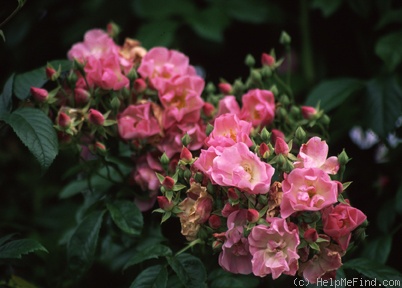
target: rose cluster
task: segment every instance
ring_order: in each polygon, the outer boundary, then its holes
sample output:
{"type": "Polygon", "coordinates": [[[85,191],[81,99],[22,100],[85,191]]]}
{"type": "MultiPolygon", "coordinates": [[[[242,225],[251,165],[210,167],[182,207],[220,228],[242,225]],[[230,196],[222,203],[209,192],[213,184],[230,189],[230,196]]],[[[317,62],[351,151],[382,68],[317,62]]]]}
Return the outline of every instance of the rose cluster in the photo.
{"type": "Polygon", "coordinates": [[[31,93],[37,106],[47,113],[54,123],[61,145],[78,147],[82,160],[101,159],[106,166],[111,164],[109,155],[129,156],[131,168],[124,176],[124,183],[135,187],[130,195],[142,211],[150,210],[158,199],[159,208],[154,211],[163,213],[162,222],[175,215],[180,219],[181,233],[187,240],[202,243],[212,248],[212,253],[219,253],[219,266],[232,273],[251,274],[262,277],[270,275],[275,279],[282,275],[300,275],[314,284],[318,278],[333,278],[342,264],[342,257],[355,240],[363,237],[366,216],[344,199],[344,191],[350,183],[342,183],[343,174],[348,158],[345,152],[328,158],[329,147],[324,140],[329,119],[319,107],[298,106],[294,101],[291,89],[280,78],[277,69],[281,63],[273,51],[261,55],[261,67],[256,67],[254,58],[249,55],[245,61],[251,72],[246,80],[237,79],[232,84],[222,79],[217,86],[205,83],[183,53],[162,47],[155,47],[147,51],[135,40],[127,38],[121,47],[114,42],[114,29],[102,30],[96,29],[86,32],[84,41],[74,45],[68,53],[73,67],[67,71],[47,65],[46,74],[51,83],[44,87],[31,87],[31,93]]]}

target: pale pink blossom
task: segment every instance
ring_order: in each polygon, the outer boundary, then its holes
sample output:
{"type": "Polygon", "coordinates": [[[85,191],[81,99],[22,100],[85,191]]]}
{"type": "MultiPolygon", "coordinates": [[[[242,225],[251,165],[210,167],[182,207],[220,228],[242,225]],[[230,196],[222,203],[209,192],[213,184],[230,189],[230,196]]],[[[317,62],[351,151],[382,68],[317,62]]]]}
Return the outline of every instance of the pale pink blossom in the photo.
{"type": "Polygon", "coordinates": [[[299,256],[297,252],[297,246],[299,245],[300,241],[297,228],[293,229],[289,227],[285,219],[277,218],[269,218],[270,226],[262,225],[255,226],[248,237],[250,251],[253,256],[252,261],[252,270],[254,275],[262,277],[271,274],[273,279],[277,279],[281,274],[292,275],[296,274],[298,267],[298,262],[299,256]]]}
{"type": "Polygon", "coordinates": [[[200,155],[196,161],[193,164],[194,167],[202,172],[209,177],[210,180],[214,183],[214,182],[211,178],[211,174],[213,167],[213,161],[217,156],[221,154],[221,152],[216,149],[216,148],[212,146],[207,149],[208,150],[202,149],[200,155]]]}
{"type": "Polygon", "coordinates": [[[250,122],[245,121],[241,120],[234,114],[224,114],[215,119],[214,124],[214,128],[210,134],[205,141],[207,146],[222,147],[229,147],[236,143],[241,142],[245,143],[248,147],[252,146],[252,142],[249,136],[252,127],[250,122]]]}
{"type": "Polygon", "coordinates": [[[300,149],[299,153],[297,157],[299,161],[295,162],[294,164],[296,168],[319,168],[329,174],[336,174],[339,169],[339,162],[336,156],[332,156],[327,159],[328,151],[328,146],[326,141],[322,140],[318,137],[312,137],[307,143],[302,145],[300,149]]]}
{"type": "Polygon", "coordinates": [[[201,97],[201,94],[204,87],[204,81],[201,77],[195,76],[185,76],[179,77],[173,79],[166,84],[165,89],[159,91],[159,97],[163,107],[164,107],[163,116],[163,127],[166,129],[177,123],[191,122],[194,123],[200,119],[201,112],[204,102],[201,97]]]}
{"type": "Polygon", "coordinates": [[[272,177],[274,173],[274,168],[269,164],[261,161],[257,155],[250,151],[247,145],[243,142],[239,142],[230,147],[226,147],[221,154],[213,159],[210,175],[211,179],[217,184],[223,186],[231,186],[252,194],[264,194],[269,191],[272,177]]]}
{"type": "Polygon", "coordinates": [[[189,64],[189,60],[187,56],[180,52],[173,50],[169,50],[163,47],[154,47],[144,56],[138,69],[139,74],[144,78],[149,78],[153,87],[159,90],[164,90],[166,83],[170,82],[174,77],[187,75],[190,76],[195,76],[196,74],[194,67],[189,64]]]}
{"type": "Polygon", "coordinates": [[[129,140],[136,138],[144,138],[152,136],[160,133],[160,128],[157,119],[153,116],[151,102],[141,104],[128,106],[118,117],[118,127],[119,133],[122,139],[129,140]]]}
{"type": "Polygon", "coordinates": [[[342,203],[334,207],[330,206],[322,211],[323,227],[324,232],[337,242],[342,249],[346,250],[349,244],[351,237],[351,232],[363,223],[367,218],[363,212],[358,209],[342,203]]]}
{"type": "Polygon", "coordinates": [[[243,236],[244,227],[247,223],[247,209],[242,209],[232,212],[227,219],[227,225],[228,229],[225,234],[226,239],[222,247],[222,251],[219,256],[219,265],[225,270],[235,274],[250,274],[252,271],[251,262],[252,256],[249,251],[249,245],[247,239],[243,236]]]}
{"type": "Polygon", "coordinates": [[[280,208],[281,217],[286,218],[297,211],[317,211],[337,202],[338,192],[338,186],[336,182],[331,180],[327,173],[318,168],[296,168],[290,172],[282,183],[283,196],[280,208]]]}
{"type": "Polygon", "coordinates": [[[275,114],[275,101],[273,93],[271,91],[258,89],[254,89],[249,91],[242,98],[242,106],[240,114],[241,116],[240,118],[244,120],[250,121],[254,127],[261,126],[269,125],[273,121],[275,114]]]}
{"type": "Polygon", "coordinates": [[[233,114],[239,115],[240,113],[240,107],[237,101],[236,100],[235,96],[229,95],[228,95],[219,100],[218,107],[218,111],[216,115],[216,117],[220,115],[228,113],[233,114]]]}

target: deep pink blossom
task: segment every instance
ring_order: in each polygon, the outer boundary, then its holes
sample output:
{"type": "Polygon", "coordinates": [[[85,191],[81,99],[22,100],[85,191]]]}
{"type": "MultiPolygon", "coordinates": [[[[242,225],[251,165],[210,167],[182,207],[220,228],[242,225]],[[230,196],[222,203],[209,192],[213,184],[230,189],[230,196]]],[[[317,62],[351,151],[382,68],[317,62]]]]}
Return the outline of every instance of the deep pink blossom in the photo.
{"type": "Polygon", "coordinates": [[[319,168],[329,174],[336,174],[339,168],[339,162],[337,157],[333,156],[327,159],[328,151],[328,146],[326,142],[318,137],[312,137],[307,143],[302,145],[300,149],[299,153],[297,157],[299,161],[294,163],[296,168],[319,168]]]}
{"type": "Polygon", "coordinates": [[[330,206],[322,211],[323,226],[324,232],[336,241],[340,246],[344,250],[346,250],[349,244],[351,237],[351,232],[359,226],[365,221],[367,217],[363,212],[358,209],[342,203],[334,207],[330,206]]]}
{"type": "Polygon", "coordinates": [[[254,89],[249,91],[242,98],[242,106],[240,114],[241,114],[241,119],[245,120],[250,121],[254,127],[261,126],[269,125],[273,121],[275,114],[275,101],[273,93],[271,91],[258,89],[254,89]]]}
{"type": "Polygon", "coordinates": [[[290,172],[282,183],[283,196],[280,208],[281,217],[286,218],[297,211],[317,211],[337,202],[338,192],[338,186],[336,182],[331,180],[327,173],[318,168],[296,168],[290,172]]]}
{"type": "Polygon", "coordinates": [[[235,96],[229,95],[219,100],[218,107],[218,113],[217,111],[216,117],[220,116],[220,115],[228,113],[233,114],[239,115],[240,113],[240,107],[237,101],[236,100],[235,96]]]}
{"type": "Polygon", "coordinates": [[[285,219],[277,218],[270,218],[269,221],[271,222],[269,227],[265,225],[258,225],[253,228],[248,238],[250,252],[253,256],[252,261],[252,269],[254,275],[263,277],[271,273],[274,280],[282,274],[295,275],[298,268],[298,262],[299,256],[297,252],[297,247],[300,242],[297,228],[293,229],[289,227],[285,219]]]}

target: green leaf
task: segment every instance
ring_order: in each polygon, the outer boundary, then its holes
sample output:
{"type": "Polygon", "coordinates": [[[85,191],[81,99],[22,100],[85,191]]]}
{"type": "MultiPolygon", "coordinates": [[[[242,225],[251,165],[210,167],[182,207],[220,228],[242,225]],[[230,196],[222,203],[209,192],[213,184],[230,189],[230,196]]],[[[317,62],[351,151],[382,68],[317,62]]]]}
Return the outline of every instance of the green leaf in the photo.
{"type": "Polygon", "coordinates": [[[95,253],[98,240],[99,232],[101,227],[103,215],[104,215],[105,211],[94,211],[86,217],[83,220],[76,228],[69,241],[67,247],[67,252],[69,269],[75,277],[80,278],[90,267],[93,261],[95,253]]]}
{"type": "Polygon", "coordinates": [[[382,264],[386,263],[390,253],[392,244],[392,235],[388,234],[380,237],[378,237],[367,242],[363,251],[362,256],[382,264]]]}
{"type": "Polygon", "coordinates": [[[36,241],[32,239],[21,239],[19,240],[14,240],[6,243],[1,246],[0,247],[0,259],[21,258],[23,254],[27,254],[36,251],[41,251],[48,252],[41,244],[36,241]]]}
{"type": "Polygon", "coordinates": [[[148,49],[157,46],[169,46],[173,42],[174,36],[178,27],[178,23],[174,20],[163,19],[159,19],[148,23],[143,24],[139,29],[136,35],[136,39],[141,39],[142,46],[148,49]]]}
{"type": "Polygon", "coordinates": [[[353,269],[367,277],[372,279],[376,279],[377,281],[381,282],[385,280],[389,281],[390,280],[397,280],[402,281],[402,276],[400,272],[388,266],[379,263],[379,262],[375,261],[365,258],[357,258],[347,261],[343,266],[344,269],[353,269]]]}
{"type": "Polygon", "coordinates": [[[14,74],[12,74],[6,82],[1,95],[0,96],[0,113],[5,112],[10,112],[12,107],[12,90],[14,78],[14,74]]]}
{"type": "Polygon", "coordinates": [[[198,13],[190,17],[186,17],[186,21],[191,27],[199,36],[212,41],[219,42],[223,42],[223,32],[230,22],[228,17],[223,10],[215,6],[211,6],[202,10],[198,13]]]}
{"type": "Polygon", "coordinates": [[[251,23],[259,24],[265,22],[280,22],[281,17],[283,22],[283,12],[278,6],[273,3],[268,2],[263,0],[250,0],[246,1],[240,0],[231,0],[229,6],[228,4],[225,8],[228,14],[235,19],[241,21],[251,23]]]}
{"type": "Polygon", "coordinates": [[[200,259],[196,257],[189,254],[184,253],[179,255],[172,258],[168,258],[169,263],[172,268],[175,272],[185,287],[196,288],[200,287],[204,288],[208,286],[206,286],[206,271],[204,266],[200,259]]]}
{"type": "Polygon", "coordinates": [[[246,287],[248,288],[255,287],[259,287],[259,282],[258,278],[250,275],[237,275],[227,272],[222,269],[217,269],[212,271],[212,272],[208,274],[208,282],[210,282],[209,287],[212,288],[220,288],[224,287],[237,288],[242,288],[246,287]]]}
{"type": "Polygon", "coordinates": [[[24,145],[26,145],[30,151],[36,158],[42,167],[42,168],[47,169],[52,163],[58,152],[58,143],[57,136],[50,119],[40,110],[28,107],[26,107],[17,110],[12,113],[0,113],[0,120],[4,121],[11,126],[24,145]]]}
{"type": "Polygon", "coordinates": [[[98,175],[93,175],[90,179],[76,180],[66,185],[61,191],[59,195],[60,199],[65,199],[76,195],[88,189],[91,189],[95,191],[99,191],[103,192],[107,190],[112,186],[112,182],[98,175]]]}
{"type": "Polygon", "coordinates": [[[397,192],[395,202],[395,211],[399,214],[401,215],[402,213],[402,184],[401,184],[398,189],[397,192]]]}
{"type": "Polygon", "coordinates": [[[402,21],[402,9],[398,9],[400,10],[390,10],[385,14],[381,17],[376,27],[376,29],[379,29],[383,28],[389,24],[396,22],[397,23],[401,23],[402,21]]]}
{"type": "Polygon", "coordinates": [[[387,200],[383,202],[378,212],[377,217],[377,226],[381,232],[385,233],[390,233],[391,231],[396,218],[396,213],[394,209],[394,199],[387,199],[387,200]]]}
{"type": "Polygon", "coordinates": [[[15,235],[17,233],[11,233],[13,234],[9,234],[1,238],[0,239],[0,246],[1,246],[15,235]]]}
{"type": "Polygon", "coordinates": [[[385,77],[383,78],[377,78],[368,82],[366,87],[367,95],[365,103],[366,107],[365,113],[367,126],[383,139],[387,137],[389,132],[393,131],[395,128],[395,124],[402,111],[402,92],[395,77],[385,77]]]}
{"type": "Polygon", "coordinates": [[[127,200],[118,200],[118,201],[107,203],[107,207],[114,222],[121,230],[131,235],[137,236],[141,234],[141,231],[143,227],[143,217],[140,211],[136,205],[132,202],[127,200]]]}
{"type": "Polygon", "coordinates": [[[313,9],[314,8],[320,9],[324,17],[328,17],[338,10],[342,3],[342,0],[313,0],[312,5],[313,9]]]}
{"type": "Polygon", "coordinates": [[[399,65],[402,59],[402,31],[394,32],[384,36],[379,39],[375,47],[375,51],[378,56],[383,60],[385,64],[391,72],[399,65]]]}
{"type": "Polygon", "coordinates": [[[131,285],[130,288],[158,288],[167,287],[168,273],[166,267],[162,265],[155,265],[157,266],[152,266],[142,271],[131,285]]]}
{"type": "Polygon", "coordinates": [[[363,88],[364,86],[362,82],[356,79],[348,78],[341,78],[339,79],[323,81],[314,88],[307,97],[305,104],[311,106],[316,106],[320,103],[320,108],[324,109],[326,113],[344,103],[343,102],[347,99],[353,95],[353,93],[363,88]]]}
{"type": "MultiPolygon", "coordinates": [[[[47,81],[45,70],[45,66],[38,68],[31,71],[16,75],[14,81],[14,87],[13,87],[15,95],[20,99],[23,100],[29,97],[30,93],[30,87],[42,87],[47,81]]],[[[56,60],[48,62],[56,69],[61,65],[61,71],[66,71],[70,69],[72,65],[72,62],[68,60],[56,60]]]]}
{"type": "Polygon", "coordinates": [[[164,245],[160,244],[155,244],[157,245],[151,245],[139,251],[137,251],[135,255],[131,258],[129,260],[125,266],[124,265],[124,269],[127,269],[129,267],[142,262],[146,260],[153,259],[158,259],[159,257],[168,256],[172,255],[172,252],[170,248],[164,245]]]}
{"type": "Polygon", "coordinates": [[[139,16],[145,18],[150,18],[154,20],[158,20],[163,18],[165,19],[175,15],[181,16],[184,15],[192,15],[195,13],[197,13],[196,8],[193,2],[185,0],[133,0],[132,3],[132,8],[134,13],[139,16]]]}

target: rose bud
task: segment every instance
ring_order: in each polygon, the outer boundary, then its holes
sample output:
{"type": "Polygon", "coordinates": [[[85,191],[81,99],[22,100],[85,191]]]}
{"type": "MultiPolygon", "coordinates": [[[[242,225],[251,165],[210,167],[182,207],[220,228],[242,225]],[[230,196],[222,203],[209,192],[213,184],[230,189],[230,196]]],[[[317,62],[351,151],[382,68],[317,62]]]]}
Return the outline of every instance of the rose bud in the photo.
{"type": "Polygon", "coordinates": [[[261,57],[261,61],[262,65],[268,66],[271,67],[275,64],[275,58],[272,56],[266,53],[262,53],[261,57]]]}
{"type": "Polygon", "coordinates": [[[227,192],[228,193],[228,197],[232,200],[236,200],[239,199],[239,195],[236,192],[234,188],[229,188],[227,192]]]}
{"type": "Polygon", "coordinates": [[[301,109],[302,116],[306,119],[311,119],[317,114],[317,110],[313,107],[309,106],[302,106],[301,109]]]}
{"type": "Polygon", "coordinates": [[[312,228],[310,228],[305,231],[303,236],[305,240],[309,243],[312,243],[317,241],[318,237],[318,233],[317,233],[316,229],[312,228]]]}
{"type": "Polygon", "coordinates": [[[89,100],[91,96],[89,92],[89,91],[86,90],[82,88],[76,88],[74,89],[75,95],[75,100],[77,104],[84,104],[88,103],[89,100]]]}
{"type": "Polygon", "coordinates": [[[259,212],[257,210],[253,209],[248,209],[247,212],[247,221],[251,223],[255,223],[259,220],[260,216],[259,218],[259,212]]]}
{"type": "Polygon", "coordinates": [[[35,100],[42,103],[47,101],[48,97],[48,91],[44,89],[35,87],[31,87],[30,90],[31,93],[35,100]]]}
{"type": "Polygon", "coordinates": [[[279,155],[280,154],[285,155],[285,156],[289,153],[289,149],[288,145],[285,141],[285,140],[281,138],[277,138],[275,144],[275,154],[279,155]]]}
{"type": "Polygon", "coordinates": [[[134,81],[134,88],[136,92],[141,93],[145,91],[147,87],[147,85],[145,81],[141,78],[139,78],[134,81]]]}
{"type": "Polygon", "coordinates": [[[202,109],[203,109],[203,113],[208,117],[211,117],[212,116],[215,109],[215,108],[211,103],[207,102],[205,102],[202,109]]]}
{"type": "Polygon", "coordinates": [[[162,183],[163,187],[164,187],[168,190],[170,190],[174,187],[175,183],[175,181],[172,177],[168,176],[166,176],[163,181],[162,183]]]}
{"type": "Polygon", "coordinates": [[[208,220],[209,226],[213,229],[218,229],[221,225],[221,218],[217,215],[211,215],[208,220]]]}
{"type": "Polygon", "coordinates": [[[62,128],[66,128],[66,129],[70,127],[71,123],[71,119],[66,113],[62,112],[60,112],[57,118],[57,124],[62,128]]]}
{"type": "Polygon", "coordinates": [[[49,80],[55,81],[58,77],[59,76],[57,72],[53,67],[49,66],[47,66],[45,70],[46,75],[49,80]]]}
{"type": "Polygon", "coordinates": [[[95,148],[95,149],[99,154],[104,155],[105,155],[107,151],[106,146],[102,143],[98,141],[94,144],[95,148]]]}
{"type": "Polygon", "coordinates": [[[160,208],[166,211],[169,211],[173,208],[174,204],[173,202],[169,202],[169,200],[164,196],[157,196],[157,201],[160,208]]]}
{"type": "Polygon", "coordinates": [[[227,217],[233,212],[239,210],[239,205],[237,204],[233,206],[228,202],[229,203],[226,203],[222,210],[222,216],[227,217]]]}
{"type": "Polygon", "coordinates": [[[266,158],[269,156],[269,148],[267,144],[263,142],[259,147],[259,152],[262,158],[263,156],[264,160],[266,158]]]}
{"type": "Polygon", "coordinates": [[[187,147],[183,147],[180,155],[180,159],[187,160],[187,161],[191,161],[193,158],[192,154],[188,148],[187,147]]]}
{"type": "Polygon", "coordinates": [[[89,111],[88,120],[90,123],[98,126],[102,126],[103,125],[105,120],[103,114],[97,110],[93,109],[90,109],[89,111]]]}
{"type": "Polygon", "coordinates": [[[271,140],[272,144],[275,144],[278,138],[286,139],[285,138],[285,136],[283,132],[279,130],[275,129],[272,129],[271,134],[271,140]]]}
{"type": "Polygon", "coordinates": [[[221,92],[222,93],[226,95],[230,94],[232,92],[232,88],[231,84],[227,83],[221,83],[219,84],[218,85],[219,89],[221,92]]]}

